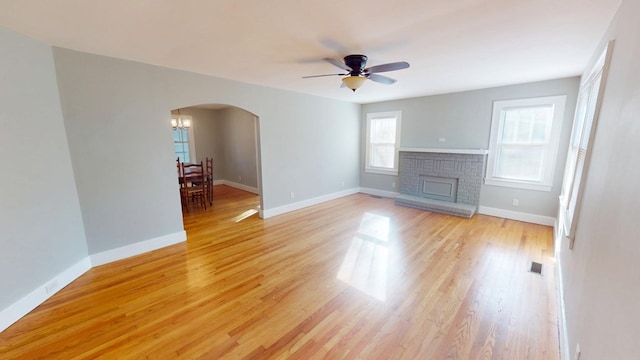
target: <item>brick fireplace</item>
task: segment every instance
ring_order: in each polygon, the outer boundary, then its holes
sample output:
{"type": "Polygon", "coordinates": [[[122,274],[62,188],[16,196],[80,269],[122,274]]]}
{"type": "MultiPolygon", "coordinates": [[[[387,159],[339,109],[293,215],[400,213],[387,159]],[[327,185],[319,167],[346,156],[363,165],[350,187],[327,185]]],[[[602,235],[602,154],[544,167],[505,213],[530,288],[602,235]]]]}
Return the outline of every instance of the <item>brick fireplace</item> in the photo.
{"type": "Polygon", "coordinates": [[[400,195],[396,197],[396,204],[432,211],[445,213],[469,218],[477,212],[479,201],[481,186],[486,164],[487,150],[400,148],[400,154],[399,171],[400,195]]]}

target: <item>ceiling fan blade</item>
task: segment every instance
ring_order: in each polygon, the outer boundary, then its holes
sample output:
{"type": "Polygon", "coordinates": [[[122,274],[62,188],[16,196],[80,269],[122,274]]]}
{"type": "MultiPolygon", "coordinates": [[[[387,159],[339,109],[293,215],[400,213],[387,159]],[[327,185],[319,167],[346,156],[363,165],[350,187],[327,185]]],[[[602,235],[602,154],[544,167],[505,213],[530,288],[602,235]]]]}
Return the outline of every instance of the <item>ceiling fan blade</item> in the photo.
{"type": "Polygon", "coordinates": [[[368,74],[383,72],[393,71],[407,68],[410,66],[409,63],[405,62],[393,62],[395,63],[390,63],[373,66],[366,69],[365,68],[365,73],[370,73],[368,74]]]}
{"type": "Polygon", "coordinates": [[[350,69],[343,61],[337,59],[329,58],[324,58],[323,60],[339,68],[344,70],[351,71],[351,67],[350,69]]]}
{"type": "Polygon", "coordinates": [[[342,73],[338,74],[328,74],[320,75],[304,76],[301,78],[315,78],[319,77],[336,76],[343,76],[348,74],[342,73]]]}
{"type": "Polygon", "coordinates": [[[397,80],[384,76],[376,74],[369,74],[367,75],[366,75],[368,79],[373,81],[376,82],[384,84],[392,84],[396,82],[397,80]]]}

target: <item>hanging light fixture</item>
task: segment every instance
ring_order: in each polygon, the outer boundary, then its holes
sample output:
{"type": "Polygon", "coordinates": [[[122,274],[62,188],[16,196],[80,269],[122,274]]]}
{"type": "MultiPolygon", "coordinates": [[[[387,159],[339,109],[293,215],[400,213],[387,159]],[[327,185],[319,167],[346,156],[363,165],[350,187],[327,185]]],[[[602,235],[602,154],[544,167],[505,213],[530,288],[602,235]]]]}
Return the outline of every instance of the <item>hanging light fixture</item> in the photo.
{"type": "Polygon", "coordinates": [[[180,109],[177,109],[177,118],[172,117],[171,121],[171,125],[174,130],[177,129],[189,129],[191,126],[191,119],[182,119],[180,115],[180,109]]]}
{"type": "Polygon", "coordinates": [[[362,86],[367,79],[365,76],[361,75],[351,75],[344,77],[342,80],[345,85],[350,89],[355,92],[356,90],[362,86]]]}

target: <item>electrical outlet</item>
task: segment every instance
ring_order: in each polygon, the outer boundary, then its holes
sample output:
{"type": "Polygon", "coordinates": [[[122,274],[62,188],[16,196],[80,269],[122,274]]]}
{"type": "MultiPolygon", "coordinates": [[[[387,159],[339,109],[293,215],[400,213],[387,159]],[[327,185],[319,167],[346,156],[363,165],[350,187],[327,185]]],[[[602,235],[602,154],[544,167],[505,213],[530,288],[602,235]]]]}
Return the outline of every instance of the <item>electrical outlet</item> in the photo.
{"type": "Polygon", "coordinates": [[[341,183],[342,188],[343,187],[345,187],[345,183],[343,180],[341,183]]]}
{"type": "Polygon", "coordinates": [[[394,182],[393,181],[391,185],[393,189],[394,188],[396,187],[396,183],[394,182]]]}
{"type": "Polygon", "coordinates": [[[515,198],[514,197],[512,204],[514,206],[518,206],[519,204],[519,199],[515,198]]]}
{"type": "Polygon", "coordinates": [[[291,192],[290,194],[290,198],[293,199],[294,199],[295,195],[294,192],[291,192]]]}
{"type": "Polygon", "coordinates": [[[238,179],[240,181],[242,181],[242,178],[239,174],[238,179]]]}
{"type": "Polygon", "coordinates": [[[442,143],[446,142],[446,138],[439,138],[438,141],[442,143]]]}

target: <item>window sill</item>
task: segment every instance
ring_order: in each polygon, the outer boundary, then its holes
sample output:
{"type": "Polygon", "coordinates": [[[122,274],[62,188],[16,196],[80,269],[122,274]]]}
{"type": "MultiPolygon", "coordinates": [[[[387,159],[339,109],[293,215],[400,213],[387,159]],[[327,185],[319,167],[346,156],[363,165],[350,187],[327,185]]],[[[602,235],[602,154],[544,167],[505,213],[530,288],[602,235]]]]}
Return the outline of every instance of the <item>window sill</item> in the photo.
{"type": "Polygon", "coordinates": [[[398,171],[396,170],[389,170],[379,169],[365,168],[365,172],[368,173],[378,174],[385,175],[398,176],[398,171]]]}
{"type": "Polygon", "coordinates": [[[524,189],[528,190],[543,191],[547,192],[551,191],[552,186],[551,185],[531,183],[527,182],[523,182],[511,180],[497,179],[492,179],[486,178],[484,182],[487,185],[506,187],[524,189]]]}

